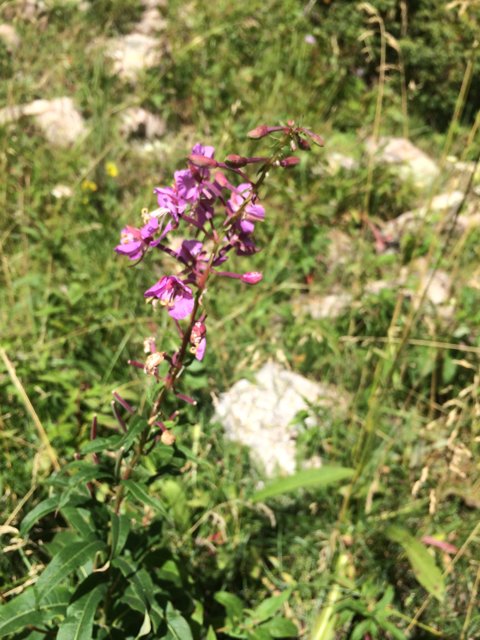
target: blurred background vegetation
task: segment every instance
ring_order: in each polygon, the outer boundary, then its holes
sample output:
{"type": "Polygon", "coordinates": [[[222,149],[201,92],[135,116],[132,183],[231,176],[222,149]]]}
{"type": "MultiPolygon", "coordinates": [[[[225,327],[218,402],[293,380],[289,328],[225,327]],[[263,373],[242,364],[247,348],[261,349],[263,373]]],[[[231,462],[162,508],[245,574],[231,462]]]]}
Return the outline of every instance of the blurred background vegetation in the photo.
{"type": "MultiPolygon", "coordinates": [[[[200,572],[198,592],[231,591],[253,606],[276,589],[294,585],[289,614],[307,638],[338,581],[345,608],[336,612],[334,638],[480,638],[480,620],[475,603],[480,567],[478,512],[480,505],[478,366],[480,350],[479,230],[474,223],[457,235],[448,221],[432,211],[414,232],[406,232],[389,248],[377,246],[382,227],[406,211],[430,204],[434,195],[463,191],[462,212],[478,207],[479,181],[469,178],[479,154],[480,77],[478,73],[479,3],[474,1],[376,0],[367,3],[333,0],[168,1],[157,5],[161,20],[154,34],[161,55],[133,78],[123,76],[106,54],[111,42],[132,33],[146,9],[139,0],[32,0],[0,4],[0,21],[14,27],[18,45],[0,38],[0,103],[5,110],[40,99],[70,96],[85,121],[85,132],[70,145],[52,145],[32,117],[0,118],[0,338],[5,357],[0,364],[0,503],[3,520],[13,524],[44,494],[51,461],[37,434],[40,422],[60,461],[70,459],[87,438],[92,415],[97,412],[101,429],[112,429],[111,390],[139,403],[146,383],[126,362],[141,355],[143,341],[161,321],[145,306],[142,293],[153,277],[147,265],[131,271],[113,252],[121,228],[154,202],[153,187],[168,183],[195,141],[216,145],[217,154],[261,152],[244,134],[258,124],[277,124],[290,118],[325,136],[325,151],[306,155],[297,170],[272,176],[263,197],[268,219],[258,235],[263,251],[254,258],[254,268],[264,272],[263,283],[249,290],[228,281],[209,297],[209,349],[205,361],[188,373],[185,387],[195,391],[200,407],[185,412],[185,437],[213,466],[184,474],[163,489],[172,506],[174,524],[164,533],[173,548],[200,572]],[[337,492],[306,492],[274,502],[276,525],[259,512],[238,504],[262,476],[239,445],[224,441],[221,426],[211,422],[213,397],[272,357],[309,378],[332,384],[351,398],[347,419],[338,420],[319,414],[315,428],[305,426],[298,443],[299,458],[317,455],[330,462],[361,468],[360,486],[340,527],[347,560],[342,576],[331,560],[329,534],[337,522],[342,497],[337,492]],[[387,526],[398,522],[414,536],[433,535],[462,551],[453,557],[440,548],[430,548],[446,580],[447,594],[442,604],[428,595],[387,526]],[[365,146],[373,136],[407,137],[437,163],[440,175],[425,189],[387,163],[374,164],[365,146]],[[121,114],[138,106],[161,119],[165,130],[154,139],[140,129],[126,135],[121,114]],[[418,284],[440,270],[448,276],[448,314],[427,296],[418,297],[418,284]],[[198,518],[209,509],[220,512],[226,540],[210,556],[195,540],[212,534],[212,523],[198,518]],[[339,314],[317,318],[308,309],[332,293],[348,292],[352,301],[339,314]],[[368,459],[358,460],[358,441],[367,437],[368,459]],[[349,166],[331,167],[335,152],[349,159],[349,166]],[[58,197],[58,185],[68,186],[67,195],[58,197]],[[334,255],[338,238],[347,244],[334,255]],[[14,363],[18,385],[7,363],[14,363]]],[[[11,552],[0,558],[0,572],[11,587],[25,573],[25,557],[11,552]]]]}

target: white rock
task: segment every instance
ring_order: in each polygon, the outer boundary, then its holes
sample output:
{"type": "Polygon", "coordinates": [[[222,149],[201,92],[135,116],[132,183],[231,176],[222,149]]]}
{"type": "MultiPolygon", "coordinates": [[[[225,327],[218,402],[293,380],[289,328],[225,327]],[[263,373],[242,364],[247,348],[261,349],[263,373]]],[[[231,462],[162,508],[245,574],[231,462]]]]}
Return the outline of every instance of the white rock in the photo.
{"type": "Polygon", "coordinates": [[[327,260],[328,268],[331,269],[338,265],[342,265],[352,259],[353,243],[352,239],[348,234],[338,229],[334,228],[328,231],[327,236],[329,241],[327,255],[327,260]]]}
{"type": "Polygon", "coordinates": [[[67,147],[78,141],[86,132],[84,121],[80,113],[75,107],[73,100],[67,96],[50,100],[37,100],[26,106],[25,115],[30,115],[34,116],[35,122],[42,130],[47,140],[56,146],[63,147],[67,147]]]}
{"type": "Polygon", "coordinates": [[[431,209],[437,211],[442,211],[449,210],[455,212],[458,208],[462,202],[464,197],[464,192],[455,190],[450,192],[440,194],[434,197],[431,204],[431,209]]]}
{"type": "Polygon", "coordinates": [[[410,178],[419,187],[426,187],[432,183],[439,173],[439,169],[435,162],[425,153],[405,138],[397,138],[381,137],[376,142],[373,138],[369,138],[366,142],[366,148],[369,153],[376,155],[379,162],[384,162],[388,164],[398,165],[400,175],[410,178]]]}
{"type": "Polygon", "coordinates": [[[353,296],[346,292],[333,293],[323,296],[306,295],[297,297],[292,301],[292,305],[295,312],[300,315],[303,313],[309,315],[314,319],[336,318],[342,315],[351,305],[353,300],[353,296]]]}
{"type": "Polygon", "coordinates": [[[73,193],[73,190],[68,185],[58,184],[52,189],[51,193],[54,197],[58,199],[71,197],[73,193]]]}
{"type": "Polygon", "coordinates": [[[120,75],[123,79],[134,81],[142,70],[155,66],[160,60],[159,43],[157,39],[151,36],[140,33],[133,32],[122,37],[112,39],[107,43],[106,55],[112,59],[114,71],[120,75]]]}
{"type": "Polygon", "coordinates": [[[33,20],[37,18],[46,11],[46,5],[45,0],[19,0],[17,8],[20,17],[25,20],[33,20]]]}
{"type": "Polygon", "coordinates": [[[309,380],[300,375],[287,370],[273,362],[268,362],[257,372],[254,383],[242,379],[235,383],[230,390],[220,396],[216,404],[215,419],[223,424],[227,438],[250,447],[253,456],[263,465],[266,475],[271,476],[277,473],[290,474],[295,472],[295,439],[298,428],[292,424],[297,413],[308,408],[308,403],[321,402],[329,406],[345,405],[344,399],[339,399],[338,392],[333,388],[309,380]]]}
{"type": "Polygon", "coordinates": [[[426,298],[434,305],[443,305],[450,299],[452,283],[449,274],[441,270],[437,270],[432,275],[431,271],[421,277],[421,291],[428,287],[426,291],[426,298]]]}
{"type": "Polygon", "coordinates": [[[158,116],[142,108],[137,107],[133,107],[125,110],[122,114],[121,119],[122,121],[120,129],[122,134],[126,137],[135,136],[140,138],[144,138],[148,140],[153,138],[160,137],[165,133],[166,128],[166,124],[164,120],[158,116]]]}
{"type": "Polygon", "coordinates": [[[85,134],[86,130],[83,118],[75,107],[72,99],[68,97],[61,97],[50,100],[36,100],[28,104],[9,107],[0,110],[0,124],[15,121],[25,116],[33,117],[36,123],[41,129],[48,141],[56,146],[63,147],[70,146],[85,134]]]}
{"type": "Polygon", "coordinates": [[[147,35],[151,35],[165,30],[167,23],[166,21],[156,7],[146,8],[139,23],[135,27],[134,31],[137,33],[141,33],[147,35]]]}
{"type": "Polygon", "coordinates": [[[16,50],[20,45],[21,40],[14,27],[8,24],[0,24],[0,38],[4,43],[8,50],[12,52],[16,50]]]}
{"type": "Polygon", "coordinates": [[[430,207],[424,206],[414,210],[405,212],[393,219],[387,222],[382,226],[382,230],[386,235],[390,235],[396,238],[408,231],[412,232],[422,226],[432,213],[445,212],[449,215],[455,214],[463,200],[464,194],[460,191],[452,191],[437,195],[432,200],[430,207]]]}
{"type": "Polygon", "coordinates": [[[351,171],[358,168],[358,164],[355,159],[349,156],[336,152],[331,152],[326,155],[326,160],[331,174],[335,175],[341,170],[351,171]]]}

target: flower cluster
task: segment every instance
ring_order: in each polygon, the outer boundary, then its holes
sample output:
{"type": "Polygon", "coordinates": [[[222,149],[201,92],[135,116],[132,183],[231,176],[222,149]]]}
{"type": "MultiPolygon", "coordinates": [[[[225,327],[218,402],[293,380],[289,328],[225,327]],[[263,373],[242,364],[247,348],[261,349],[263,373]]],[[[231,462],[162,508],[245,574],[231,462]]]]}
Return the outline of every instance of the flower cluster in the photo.
{"type": "MultiPolygon", "coordinates": [[[[114,250],[134,261],[142,260],[149,250],[162,251],[178,262],[177,273],[164,276],[145,292],[144,297],[155,306],[159,305],[165,307],[171,317],[176,321],[192,318],[193,311],[201,306],[201,294],[205,289],[208,278],[213,275],[238,278],[247,283],[254,284],[260,281],[262,277],[258,272],[239,274],[218,270],[219,266],[227,260],[229,252],[234,251],[239,255],[250,255],[258,251],[252,236],[257,222],[265,218],[265,209],[259,202],[252,183],[244,181],[237,186],[232,185],[226,175],[226,169],[238,173],[239,169],[214,160],[214,147],[198,144],[193,147],[186,169],[175,172],[173,186],[155,188],[158,206],[154,211],[142,211],[143,225],[139,228],[127,226],[121,231],[121,242],[114,250]],[[177,242],[175,233],[182,222],[193,237],[177,242]]],[[[194,320],[188,330],[189,349],[200,361],[204,356],[206,344],[206,329],[204,320],[194,320]]],[[[150,373],[157,369],[149,366],[145,370],[150,373]]],[[[183,338],[185,332],[180,329],[183,338]]]]}
{"type": "Polygon", "coordinates": [[[299,157],[287,155],[285,151],[310,149],[309,140],[317,144],[323,143],[320,137],[290,121],[286,126],[276,127],[261,126],[250,132],[249,137],[256,139],[273,134],[276,139],[271,157],[247,157],[231,154],[222,161],[217,161],[213,147],[196,144],[189,155],[186,168],[175,172],[172,185],[155,188],[158,207],[152,211],[142,210],[142,226],[127,226],[122,230],[120,243],[114,250],[134,262],[142,261],[149,252],[163,252],[177,263],[174,272],[162,277],[144,292],[145,299],[155,306],[164,307],[175,323],[181,339],[180,348],[173,354],[157,351],[154,339],[149,339],[149,354],[145,363],[132,362],[160,380],[159,366],[166,361],[169,370],[163,378],[163,389],[174,391],[178,397],[186,398],[176,391],[175,384],[189,354],[202,361],[206,348],[206,314],[203,307],[203,295],[212,277],[236,278],[251,286],[262,280],[262,274],[256,271],[237,273],[224,270],[224,264],[232,253],[241,256],[251,256],[258,251],[254,238],[255,225],[265,219],[265,210],[259,200],[258,191],[270,169],[274,167],[292,167],[299,162],[299,157]],[[249,165],[256,165],[256,180],[251,180],[246,171],[249,165]]]}

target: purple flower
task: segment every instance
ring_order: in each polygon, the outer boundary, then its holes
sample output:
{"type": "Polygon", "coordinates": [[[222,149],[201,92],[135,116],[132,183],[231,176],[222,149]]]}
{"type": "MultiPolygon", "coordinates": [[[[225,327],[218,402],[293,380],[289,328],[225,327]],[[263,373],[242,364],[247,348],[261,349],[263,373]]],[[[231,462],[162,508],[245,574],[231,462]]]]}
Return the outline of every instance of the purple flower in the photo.
{"type": "MultiPolygon", "coordinates": [[[[238,225],[243,233],[248,234],[254,232],[254,222],[263,220],[265,216],[265,211],[263,206],[254,203],[251,200],[245,207],[242,213],[241,219],[239,220],[238,225]]],[[[232,192],[231,197],[228,202],[228,206],[232,216],[242,207],[247,199],[251,197],[252,193],[252,186],[248,183],[242,183],[232,192]]]]}
{"type": "Polygon", "coordinates": [[[259,250],[252,239],[251,235],[243,232],[233,233],[228,235],[229,246],[235,249],[236,254],[240,256],[249,256],[255,254],[259,250]]]}
{"type": "MultiPolygon", "coordinates": [[[[178,195],[188,203],[196,203],[204,191],[206,182],[209,178],[210,172],[207,166],[203,168],[190,164],[189,168],[175,172],[175,187],[178,195]]],[[[214,147],[210,146],[204,146],[200,144],[196,144],[192,150],[192,154],[196,156],[201,156],[212,159],[214,155],[214,147]]]]}
{"type": "Polygon", "coordinates": [[[139,229],[131,226],[127,226],[121,230],[121,243],[114,248],[116,252],[123,255],[127,255],[130,260],[137,260],[141,258],[153,241],[155,232],[158,231],[159,223],[157,217],[152,217],[144,226],[139,229]]]}
{"type": "Polygon", "coordinates": [[[183,214],[189,204],[180,197],[178,193],[171,187],[162,187],[160,188],[155,188],[154,192],[157,196],[157,201],[160,209],[167,213],[169,213],[175,223],[178,223],[179,217],[183,214]]]}
{"type": "Polygon", "coordinates": [[[189,203],[193,203],[197,201],[200,196],[202,191],[202,187],[189,169],[175,171],[175,183],[179,196],[189,203]]]}
{"type": "Polygon", "coordinates": [[[176,276],[165,276],[145,292],[144,296],[148,298],[155,298],[159,300],[160,304],[167,307],[169,315],[176,320],[184,319],[192,313],[194,306],[194,297],[191,289],[187,286],[176,276]]]}
{"type": "Polygon", "coordinates": [[[182,244],[176,255],[179,260],[185,264],[190,266],[195,265],[198,260],[201,259],[202,254],[204,254],[203,250],[203,246],[202,242],[195,240],[183,240],[182,244]]]}

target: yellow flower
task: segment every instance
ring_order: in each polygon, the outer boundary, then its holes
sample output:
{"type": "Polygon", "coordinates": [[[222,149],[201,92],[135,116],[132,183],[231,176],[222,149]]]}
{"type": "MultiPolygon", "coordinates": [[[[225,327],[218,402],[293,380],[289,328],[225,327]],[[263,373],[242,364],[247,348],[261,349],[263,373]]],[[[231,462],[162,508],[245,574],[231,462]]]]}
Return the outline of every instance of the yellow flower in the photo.
{"type": "Polygon", "coordinates": [[[119,172],[118,169],[117,165],[113,162],[108,162],[105,164],[105,168],[106,172],[110,177],[115,178],[117,177],[119,172]]]}
{"type": "Polygon", "coordinates": [[[83,191],[90,191],[95,192],[99,189],[96,183],[90,180],[84,180],[82,183],[81,187],[83,191]]]}

